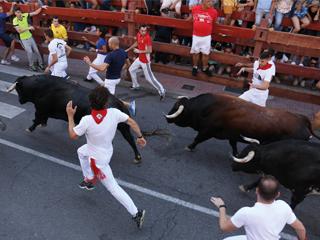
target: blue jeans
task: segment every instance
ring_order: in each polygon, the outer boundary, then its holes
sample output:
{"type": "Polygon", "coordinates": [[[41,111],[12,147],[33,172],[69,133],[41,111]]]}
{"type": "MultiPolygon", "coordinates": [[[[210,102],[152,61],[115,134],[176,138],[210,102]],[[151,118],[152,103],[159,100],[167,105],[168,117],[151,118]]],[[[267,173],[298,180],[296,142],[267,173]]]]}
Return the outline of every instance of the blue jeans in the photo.
{"type": "MultiPolygon", "coordinates": [[[[263,16],[267,16],[269,14],[269,10],[260,9],[256,9],[255,16],[255,25],[258,26],[261,24],[261,19],[262,21],[263,16]]],[[[273,24],[272,23],[272,19],[269,19],[269,25],[273,24]]]]}
{"type": "Polygon", "coordinates": [[[282,26],[281,26],[283,18],[284,18],[284,16],[288,15],[286,12],[286,14],[278,12],[279,11],[275,10],[275,21],[274,28],[276,31],[280,31],[282,30],[282,26]]]}

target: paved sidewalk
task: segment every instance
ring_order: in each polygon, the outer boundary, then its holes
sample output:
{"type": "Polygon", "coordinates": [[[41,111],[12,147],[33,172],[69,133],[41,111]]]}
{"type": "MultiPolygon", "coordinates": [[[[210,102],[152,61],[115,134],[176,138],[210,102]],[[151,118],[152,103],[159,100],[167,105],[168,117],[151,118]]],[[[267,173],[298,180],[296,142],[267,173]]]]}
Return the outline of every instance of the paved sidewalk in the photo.
{"type": "MultiPolygon", "coordinates": [[[[233,94],[232,92],[224,91],[225,87],[221,85],[189,79],[184,78],[157,72],[154,73],[156,77],[163,85],[167,91],[167,95],[173,97],[183,95],[191,97],[196,96],[202,93],[213,92],[213,93],[222,92],[233,94]]],[[[280,108],[299,113],[312,117],[314,113],[320,110],[320,106],[315,104],[311,104],[272,96],[268,101],[268,106],[273,107],[280,108]]],[[[88,70],[88,66],[83,61],[74,59],[68,59],[69,66],[68,69],[68,73],[71,77],[71,80],[75,80],[85,86],[90,87],[95,86],[95,83],[88,83],[81,80],[86,77],[88,70]]],[[[0,72],[2,68],[13,69],[10,67],[18,67],[18,71],[23,71],[23,73],[36,74],[27,70],[27,62],[26,54],[21,50],[17,50],[16,54],[21,60],[17,63],[12,63],[9,68],[3,65],[0,65],[0,72]]],[[[147,91],[153,91],[156,95],[156,92],[151,85],[146,82],[142,73],[138,73],[138,79],[143,89],[147,91]]],[[[129,87],[131,84],[127,81],[122,81],[120,85],[129,87]]],[[[0,46],[0,52],[4,50],[4,48],[0,46]]],[[[43,57],[47,60],[47,54],[43,57]]],[[[103,79],[103,74],[100,75],[103,79]]]]}

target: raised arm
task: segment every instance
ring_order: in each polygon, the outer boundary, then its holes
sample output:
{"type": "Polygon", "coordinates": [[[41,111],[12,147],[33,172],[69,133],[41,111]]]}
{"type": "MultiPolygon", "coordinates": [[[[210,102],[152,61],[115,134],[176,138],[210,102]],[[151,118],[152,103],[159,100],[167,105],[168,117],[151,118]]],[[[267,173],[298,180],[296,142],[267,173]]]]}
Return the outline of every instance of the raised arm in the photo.
{"type": "Polygon", "coordinates": [[[44,5],[43,6],[39,8],[33,12],[29,13],[29,14],[31,17],[36,15],[41,14],[39,13],[43,10],[41,9],[47,9],[47,7],[48,6],[44,5]]]}
{"type": "Polygon", "coordinates": [[[138,45],[137,41],[133,44],[127,49],[124,51],[128,52],[137,47],[138,45]]]}

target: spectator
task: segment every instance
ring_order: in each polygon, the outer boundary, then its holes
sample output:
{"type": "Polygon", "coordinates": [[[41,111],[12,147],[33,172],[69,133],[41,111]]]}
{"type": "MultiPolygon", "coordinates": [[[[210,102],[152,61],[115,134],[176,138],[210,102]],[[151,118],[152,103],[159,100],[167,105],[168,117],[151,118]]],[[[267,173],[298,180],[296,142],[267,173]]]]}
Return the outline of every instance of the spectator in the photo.
{"type": "Polygon", "coordinates": [[[292,17],[291,17],[293,24],[294,28],[292,32],[295,33],[301,32],[300,31],[301,29],[306,27],[310,24],[310,20],[309,20],[307,15],[308,13],[308,7],[306,6],[306,2],[305,2],[302,0],[297,0],[294,5],[293,8],[292,13],[292,17]]]}
{"type": "Polygon", "coordinates": [[[224,24],[229,25],[231,25],[231,17],[232,13],[236,10],[237,2],[237,0],[222,0],[222,4],[221,6],[223,11],[225,15],[224,24]]]}
{"type": "Polygon", "coordinates": [[[314,22],[319,21],[320,10],[320,6],[319,6],[320,4],[318,0],[314,0],[309,6],[308,10],[308,14],[307,15],[310,22],[314,22]]]}
{"type": "Polygon", "coordinates": [[[153,73],[151,69],[151,62],[150,55],[152,52],[152,41],[150,36],[145,25],[141,25],[137,34],[136,38],[136,42],[125,51],[127,52],[134,49],[134,53],[140,54],[139,55],[132,64],[129,69],[130,74],[132,81],[132,90],[139,89],[139,84],[137,80],[137,71],[142,67],[146,80],[155,88],[156,88],[160,96],[160,101],[164,100],[165,96],[165,90],[160,82],[156,78],[153,73]]]}
{"type": "Polygon", "coordinates": [[[33,56],[34,52],[36,54],[39,66],[38,67],[42,70],[46,69],[45,68],[43,62],[42,56],[41,56],[35,41],[34,40],[30,31],[36,30],[33,26],[29,26],[28,19],[29,16],[34,16],[39,14],[42,10],[43,9],[47,9],[47,5],[45,5],[30,13],[22,13],[20,8],[16,8],[14,11],[16,17],[13,20],[13,25],[18,33],[23,47],[27,53],[29,65],[29,69],[33,71],[38,71],[38,70],[34,61],[33,56]]]}
{"type": "Polygon", "coordinates": [[[192,75],[196,76],[198,72],[198,64],[200,56],[200,53],[202,53],[202,69],[208,76],[212,76],[212,73],[209,68],[208,63],[210,53],[211,49],[211,37],[213,26],[218,16],[217,12],[212,6],[212,0],[203,0],[202,4],[192,7],[192,15],[189,19],[193,18],[193,28],[192,45],[190,53],[192,54],[193,64],[192,75]]]}
{"type": "Polygon", "coordinates": [[[174,9],[175,11],[175,17],[180,18],[181,18],[181,8],[182,0],[163,0],[160,10],[161,13],[163,9],[164,10],[167,9],[167,11],[172,10],[174,9]]]}
{"type": "Polygon", "coordinates": [[[61,24],[60,25],[58,17],[53,17],[53,18],[52,22],[51,27],[52,32],[53,30],[54,38],[61,39],[67,42],[68,40],[67,32],[65,27],[61,24]]]}
{"type": "MultiPolygon", "coordinates": [[[[225,73],[229,75],[230,75],[232,71],[232,67],[230,65],[224,64],[220,64],[217,74],[218,72],[218,75],[221,75],[225,73]]],[[[225,53],[229,54],[233,54],[233,47],[231,43],[225,43],[224,45],[223,43],[223,47],[222,51],[225,53]]]]}
{"type": "Polygon", "coordinates": [[[255,24],[253,25],[253,29],[256,29],[257,26],[260,26],[262,18],[265,16],[268,21],[269,25],[269,27],[272,23],[272,12],[274,8],[274,1],[272,0],[256,0],[255,3],[254,12],[255,10],[255,24]]]}
{"type": "Polygon", "coordinates": [[[66,70],[68,66],[67,59],[72,49],[68,46],[64,40],[55,38],[54,37],[53,31],[51,29],[47,29],[44,33],[47,42],[49,42],[48,48],[49,52],[48,61],[48,65],[46,69],[45,68],[45,73],[49,73],[49,71],[51,71],[51,75],[54,76],[65,78],[67,78],[66,70]]]}
{"type": "Polygon", "coordinates": [[[20,60],[17,56],[14,55],[15,45],[15,40],[10,37],[5,31],[5,27],[6,19],[12,15],[13,15],[13,11],[14,7],[16,4],[14,1],[11,6],[10,12],[4,13],[4,10],[2,6],[0,6],[0,38],[4,43],[7,48],[5,51],[3,58],[1,61],[1,64],[5,64],[8,65],[11,63],[8,61],[10,54],[11,56],[11,60],[16,62],[20,60]]]}
{"type": "MultiPolygon", "coordinates": [[[[172,28],[164,26],[155,26],[156,33],[155,36],[154,41],[156,41],[166,43],[170,43],[171,41],[172,32],[172,28]]],[[[162,61],[162,63],[167,64],[169,61],[169,53],[157,52],[155,54],[155,62],[158,63],[156,62],[162,61]]],[[[162,9],[161,12],[161,16],[166,17],[168,17],[168,12],[166,9],[162,9]]]]}
{"type": "MultiPolygon", "coordinates": [[[[90,48],[92,52],[93,51],[97,53],[97,57],[95,59],[91,64],[100,65],[104,63],[107,52],[107,43],[105,39],[105,37],[107,33],[107,29],[100,27],[102,28],[98,28],[96,34],[99,38],[97,42],[94,42],[87,39],[87,38],[83,36],[82,39],[87,42],[96,47],[94,48],[90,48]]],[[[92,81],[93,78],[97,83],[99,83],[100,85],[104,85],[104,81],[99,77],[97,73],[98,71],[90,66],[89,72],[86,78],[85,77],[85,81],[92,81]]]]}
{"type": "Polygon", "coordinates": [[[276,31],[280,31],[282,28],[281,24],[282,24],[283,17],[289,14],[291,10],[294,3],[294,0],[277,0],[275,4],[275,21],[274,28],[276,31]]]}
{"type": "Polygon", "coordinates": [[[127,6],[128,0],[121,0],[121,12],[125,12],[127,10],[127,6]]]}
{"type": "Polygon", "coordinates": [[[160,15],[160,10],[159,12],[161,5],[161,4],[160,0],[147,0],[143,1],[145,2],[146,11],[148,12],[145,12],[149,15],[160,15]]]}
{"type": "Polygon", "coordinates": [[[257,201],[253,207],[244,207],[237,211],[231,218],[227,217],[226,210],[226,205],[222,199],[213,197],[209,200],[219,209],[219,225],[221,230],[225,232],[231,232],[243,227],[245,228],[246,235],[237,236],[226,238],[224,240],[276,240],[280,239],[280,233],[287,224],[291,225],[294,229],[300,240],[306,240],[306,231],[304,226],[301,221],[299,221],[288,204],[281,200],[276,200],[280,194],[278,181],[273,176],[267,175],[261,178],[256,190],[257,201]]]}

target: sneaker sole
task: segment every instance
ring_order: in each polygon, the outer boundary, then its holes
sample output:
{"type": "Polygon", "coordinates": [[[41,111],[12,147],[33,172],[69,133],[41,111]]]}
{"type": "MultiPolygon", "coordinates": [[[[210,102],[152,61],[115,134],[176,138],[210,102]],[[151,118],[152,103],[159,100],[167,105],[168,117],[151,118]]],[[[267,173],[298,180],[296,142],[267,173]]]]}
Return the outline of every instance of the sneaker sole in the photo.
{"type": "Polygon", "coordinates": [[[94,190],[95,188],[96,187],[90,188],[85,187],[87,186],[82,186],[78,185],[78,186],[80,189],[84,189],[90,191],[94,190]]]}
{"type": "Polygon", "coordinates": [[[144,210],[143,209],[142,214],[138,228],[141,229],[143,225],[146,211],[144,210]]]}

